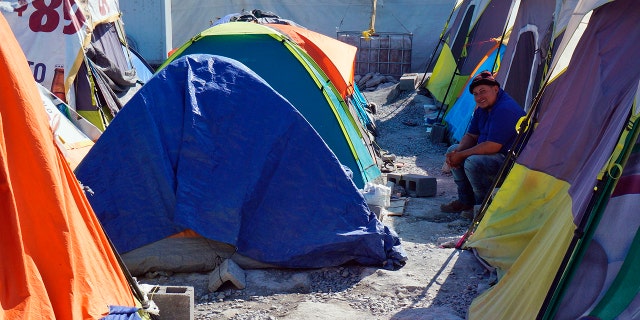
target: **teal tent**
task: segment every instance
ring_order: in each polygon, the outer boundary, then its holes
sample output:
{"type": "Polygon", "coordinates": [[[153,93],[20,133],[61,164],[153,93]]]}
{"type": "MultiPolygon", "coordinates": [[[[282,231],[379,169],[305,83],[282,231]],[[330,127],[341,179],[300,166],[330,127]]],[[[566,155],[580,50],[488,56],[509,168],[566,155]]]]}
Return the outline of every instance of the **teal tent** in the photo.
{"type": "Polygon", "coordinates": [[[358,119],[352,116],[347,105],[335,87],[315,61],[302,49],[280,32],[263,25],[246,22],[231,22],[214,26],[197,35],[174,52],[170,57],[159,69],[163,68],[172,61],[184,55],[202,53],[224,56],[239,61],[254,71],[290,102],[305,118],[319,134],[341,162],[353,172],[353,181],[358,188],[363,188],[365,183],[372,181],[382,174],[375,160],[375,155],[368,149],[357,124],[358,119]]]}

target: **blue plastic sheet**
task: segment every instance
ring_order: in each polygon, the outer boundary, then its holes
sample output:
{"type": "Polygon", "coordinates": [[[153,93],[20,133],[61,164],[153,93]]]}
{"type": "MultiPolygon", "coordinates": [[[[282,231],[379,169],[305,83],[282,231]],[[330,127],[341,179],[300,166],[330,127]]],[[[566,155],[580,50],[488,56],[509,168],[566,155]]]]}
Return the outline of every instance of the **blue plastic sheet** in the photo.
{"type": "Polygon", "coordinates": [[[157,74],[128,102],[77,168],[75,172],[79,180],[95,192],[87,198],[119,252],[124,253],[188,229],[210,239],[236,245],[238,253],[259,261],[284,267],[303,268],[333,266],[352,261],[363,264],[395,269],[403,265],[406,255],[396,234],[381,223],[368,208],[364,199],[335,156],[316,132],[294,107],[253,72],[237,61],[214,55],[189,55],[176,60],[157,74]]]}

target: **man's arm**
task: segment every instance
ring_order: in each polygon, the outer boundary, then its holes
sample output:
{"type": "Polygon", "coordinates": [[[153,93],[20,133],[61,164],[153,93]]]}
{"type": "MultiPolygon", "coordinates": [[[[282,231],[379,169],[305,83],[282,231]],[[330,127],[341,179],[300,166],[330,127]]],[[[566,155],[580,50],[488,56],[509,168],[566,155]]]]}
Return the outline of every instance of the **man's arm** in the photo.
{"type": "Polygon", "coordinates": [[[462,138],[458,147],[453,151],[446,155],[446,161],[449,166],[453,168],[458,168],[466,158],[472,155],[493,154],[498,152],[502,149],[502,144],[490,141],[483,142],[476,145],[478,136],[467,133],[462,138]]]}
{"type": "Polygon", "coordinates": [[[478,140],[478,135],[471,134],[469,133],[465,133],[458,145],[458,146],[455,150],[459,152],[460,151],[468,149],[476,145],[478,140]]]}
{"type": "Polygon", "coordinates": [[[463,156],[461,157],[466,158],[472,155],[476,155],[493,154],[500,152],[502,148],[502,144],[496,142],[490,141],[485,141],[472,147],[465,149],[461,151],[457,152],[458,156],[463,156]]]}

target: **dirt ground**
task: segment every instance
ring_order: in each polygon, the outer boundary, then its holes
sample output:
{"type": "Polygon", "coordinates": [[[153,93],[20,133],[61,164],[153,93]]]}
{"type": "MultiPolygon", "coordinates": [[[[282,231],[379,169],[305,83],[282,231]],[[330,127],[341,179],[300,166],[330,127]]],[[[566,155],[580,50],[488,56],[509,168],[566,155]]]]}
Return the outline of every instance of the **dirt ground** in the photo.
{"type": "Polygon", "coordinates": [[[377,106],[374,118],[379,132],[376,142],[383,150],[396,156],[394,174],[410,173],[428,175],[437,178],[437,194],[433,197],[409,198],[401,215],[385,215],[381,221],[397,233],[408,256],[406,265],[395,271],[352,265],[309,270],[267,269],[244,270],[246,275],[246,288],[240,291],[227,283],[215,292],[208,292],[209,274],[155,274],[151,277],[138,279],[143,284],[193,286],[195,293],[194,319],[383,319],[442,320],[466,318],[468,308],[474,298],[489,287],[496,278],[468,251],[450,248],[468,228],[472,221],[456,215],[440,213],[439,206],[456,198],[456,190],[450,174],[441,171],[447,144],[443,142],[432,142],[424,118],[426,109],[428,117],[434,117],[438,111],[423,107],[434,102],[419,91],[399,91],[393,83],[373,91],[364,92],[367,100],[377,106]]]}

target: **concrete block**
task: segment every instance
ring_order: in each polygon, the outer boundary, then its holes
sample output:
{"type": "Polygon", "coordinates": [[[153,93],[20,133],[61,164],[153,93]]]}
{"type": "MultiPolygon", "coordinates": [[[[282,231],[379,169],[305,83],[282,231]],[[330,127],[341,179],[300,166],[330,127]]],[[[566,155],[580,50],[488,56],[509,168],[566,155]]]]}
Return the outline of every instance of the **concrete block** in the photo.
{"type": "Polygon", "coordinates": [[[393,196],[395,187],[396,185],[396,183],[392,181],[387,181],[385,185],[387,187],[391,190],[391,196],[393,196]]]}
{"type": "Polygon", "coordinates": [[[226,259],[215,269],[210,273],[209,278],[209,283],[208,288],[210,292],[215,292],[223,284],[228,281],[232,283],[236,288],[240,289],[244,289],[246,286],[246,275],[243,269],[238,266],[235,262],[230,259],[226,259]]]}
{"type": "Polygon", "coordinates": [[[404,182],[407,193],[415,197],[431,197],[437,195],[437,181],[435,177],[431,177],[423,175],[415,174],[404,174],[402,178],[404,182]]]}
{"type": "Polygon", "coordinates": [[[400,79],[398,85],[397,83],[397,88],[402,91],[416,90],[418,79],[418,74],[416,73],[409,73],[407,74],[403,74],[400,79]]]}
{"type": "Polygon", "coordinates": [[[194,320],[194,288],[189,286],[154,286],[148,294],[151,300],[158,306],[160,319],[165,320],[194,320]]]}
{"type": "Polygon", "coordinates": [[[387,181],[392,182],[399,186],[403,188],[407,194],[413,197],[431,197],[437,195],[437,182],[436,178],[424,175],[414,174],[403,174],[403,175],[392,173],[387,173],[387,181]]]}
{"type": "Polygon", "coordinates": [[[400,182],[402,175],[393,173],[388,173],[386,177],[387,177],[387,182],[392,182],[397,185],[400,185],[400,182]]]}

